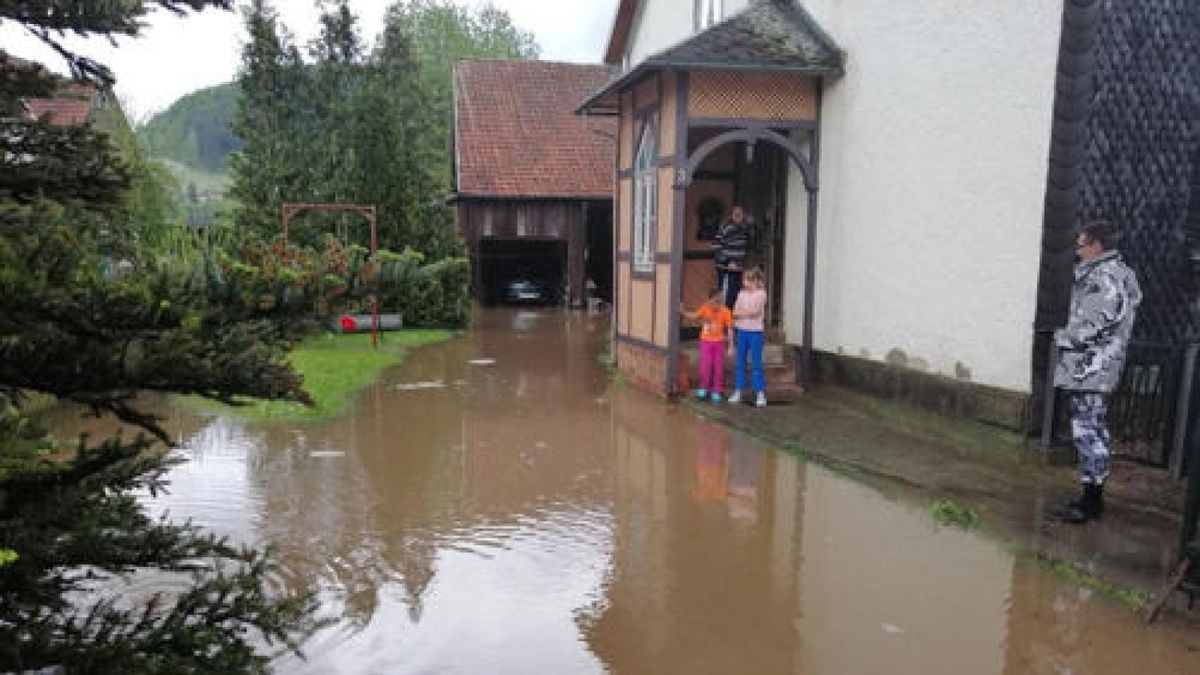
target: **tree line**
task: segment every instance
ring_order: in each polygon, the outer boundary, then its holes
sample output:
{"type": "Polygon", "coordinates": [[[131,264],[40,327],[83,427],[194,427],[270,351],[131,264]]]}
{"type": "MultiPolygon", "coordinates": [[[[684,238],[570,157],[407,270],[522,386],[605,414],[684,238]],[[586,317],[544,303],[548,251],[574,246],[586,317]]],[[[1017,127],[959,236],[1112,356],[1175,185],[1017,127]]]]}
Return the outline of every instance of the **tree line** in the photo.
{"type": "MultiPolygon", "coordinates": [[[[253,0],[244,15],[248,36],[239,81],[240,97],[233,123],[234,132],[246,144],[231,160],[235,223],[268,237],[279,230],[279,206],[283,201],[365,203],[378,206],[380,247],[401,251],[409,247],[433,261],[462,253],[445,200],[450,186],[452,106],[451,70],[454,59],[466,57],[534,57],[538,51],[531,37],[513,26],[507,15],[490,7],[474,12],[443,0],[415,0],[395,4],[387,11],[382,31],[369,46],[361,34],[359,20],[345,0],[327,3],[320,17],[320,35],[303,48],[297,45],[268,0],[253,0]]],[[[347,243],[366,243],[364,227],[352,218],[318,218],[297,226],[297,240],[314,245],[321,232],[337,231],[347,243]]]]}
{"type": "MultiPolygon", "coordinates": [[[[387,278],[416,295],[412,305],[436,304],[428,322],[459,321],[466,287],[457,242],[442,204],[449,174],[449,62],[467,46],[492,55],[531,55],[533,43],[494,9],[471,13],[439,0],[404,1],[391,9],[385,31],[369,49],[345,0],[324,5],[321,36],[302,53],[265,0],[253,0],[245,13],[249,36],[238,85],[242,91],[235,128],[246,144],[234,159],[233,208],[226,224],[197,233],[169,227],[154,172],[110,134],[90,126],[59,126],[23,115],[26,98],[52,96],[65,81],[39,65],[12,58],[0,48],[0,672],[54,668],[91,673],[267,672],[272,649],[296,649],[316,626],[311,595],[278,591],[271,560],[260,551],[233,545],[194,526],[151,519],[135,495],[159,489],[172,461],[163,420],[145,409],[144,392],[196,394],[227,402],[246,397],[308,401],[301,381],[284,358],[289,345],[348,300],[349,281],[370,285],[387,278]],[[383,243],[399,252],[368,261],[349,241],[352,223],[308,221],[288,246],[277,240],[278,205],[283,201],[364,201],[380,206],[383,243]],[[142,432],[135,438],[60,440],[40,428],[30,404],[35,397],[70,403],[96,416],[112,416],[142,432]],[[123,578],[147,570],[178,577],[178,591],[131,598],[122,589],[123,578]]],[[[86,13],[58,0],[0,4],[0,19],[18,24],[54,47],[71,68],[73,78],[109,88],[113,75],[103,64],[70,50],[60,39],[64,31],[91,36],[138,36],[148,11],[231,10],[233,0],[138,0],[93,4],[86,13]]]]}

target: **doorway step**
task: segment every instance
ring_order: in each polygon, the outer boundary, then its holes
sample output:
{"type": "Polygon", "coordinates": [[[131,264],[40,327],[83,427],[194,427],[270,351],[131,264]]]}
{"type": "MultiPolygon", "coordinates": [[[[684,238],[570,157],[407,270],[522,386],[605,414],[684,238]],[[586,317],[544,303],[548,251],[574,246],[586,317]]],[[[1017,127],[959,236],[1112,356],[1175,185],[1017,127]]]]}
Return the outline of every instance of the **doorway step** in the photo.
{"type": "MultiPolygon", "coordinates": [[[[763,362],[768,392],[786,393],[793,396],[802,390],[796,383],[796,366],[792,347],[784,343],[772,342],[764,347],[763,362]]],[[[680,375],[676,385],[679,392],[685,392],[696,388],[699,359],[699,341],[688,341],[681,344],[680,353],[680,375]]],[[[725,380],[726,390],[732,390],[735,371],[735,359],[727,355],[725,380]]]]}

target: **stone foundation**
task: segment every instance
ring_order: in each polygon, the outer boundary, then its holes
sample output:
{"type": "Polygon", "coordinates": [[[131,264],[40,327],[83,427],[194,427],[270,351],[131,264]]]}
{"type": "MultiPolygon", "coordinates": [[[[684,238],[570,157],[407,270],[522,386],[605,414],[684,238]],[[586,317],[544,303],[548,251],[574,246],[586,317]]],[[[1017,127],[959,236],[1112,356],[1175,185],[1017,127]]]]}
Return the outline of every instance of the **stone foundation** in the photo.
{"type": "Polygon", "coordinates": [[[1027,434],[1031,428],[1032,403],[1030,394],[1011,391],[918,371],[890,364],[819,351],[814,353],[814,378],[816,384],[838,385],[890,400],[895,400],[942,414],[965,418],[1027,434]]]}
{"type": "Polygon", "coordinates": [[[670,393],[666,390],[668,357],[666,353],[618,339],[616,343],[616,361],[619,372],[637,387],[660,396],[666,396],[670,393]]]}

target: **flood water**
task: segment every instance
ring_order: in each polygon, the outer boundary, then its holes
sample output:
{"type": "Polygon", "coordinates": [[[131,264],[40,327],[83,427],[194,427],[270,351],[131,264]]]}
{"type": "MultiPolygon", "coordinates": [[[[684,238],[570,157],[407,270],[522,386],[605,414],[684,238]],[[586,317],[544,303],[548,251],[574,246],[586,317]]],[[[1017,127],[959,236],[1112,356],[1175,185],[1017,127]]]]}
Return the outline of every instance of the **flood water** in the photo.
{"type": "Polygon", "coordinates": [[[1200,637],[1166,625],[1145,630],[1129,610],[1067,583],[980,535],[937,525],[923,506],[891,500],[869,488],[616,384],[597,357],[608,345],[608,317],[555,311],[497,310],[482,313],[473,332],[455,341],[421,350],[364,394],[350,416],[322,424],[249,424],[225,418],[197,419],[180,441],[189,462],[172,471],[172,492],[150,504],[242,541],[275,544],[289,585],[318,591],[323,615],[335,620],[305,644],[306,661],[284,655],[275,664],[284,673],[806,673],[815,674],[1200,673],[1200,637]]]}

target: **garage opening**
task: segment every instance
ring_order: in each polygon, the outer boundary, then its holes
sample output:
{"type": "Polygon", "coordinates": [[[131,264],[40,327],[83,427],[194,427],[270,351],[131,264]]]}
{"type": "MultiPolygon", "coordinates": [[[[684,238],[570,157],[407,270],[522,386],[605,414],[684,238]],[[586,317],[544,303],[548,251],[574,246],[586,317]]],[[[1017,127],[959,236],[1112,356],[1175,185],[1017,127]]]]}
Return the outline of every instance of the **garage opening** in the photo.
{"type": "Polygon", "coordinates": [[[555,240],[504,239],[485,238],[480,243],[479,261],[482,286],[482,301],[487,305],[510,304],[528,304],[557,305],[563,303],[565,283],[566,242],[555,240]]]}

